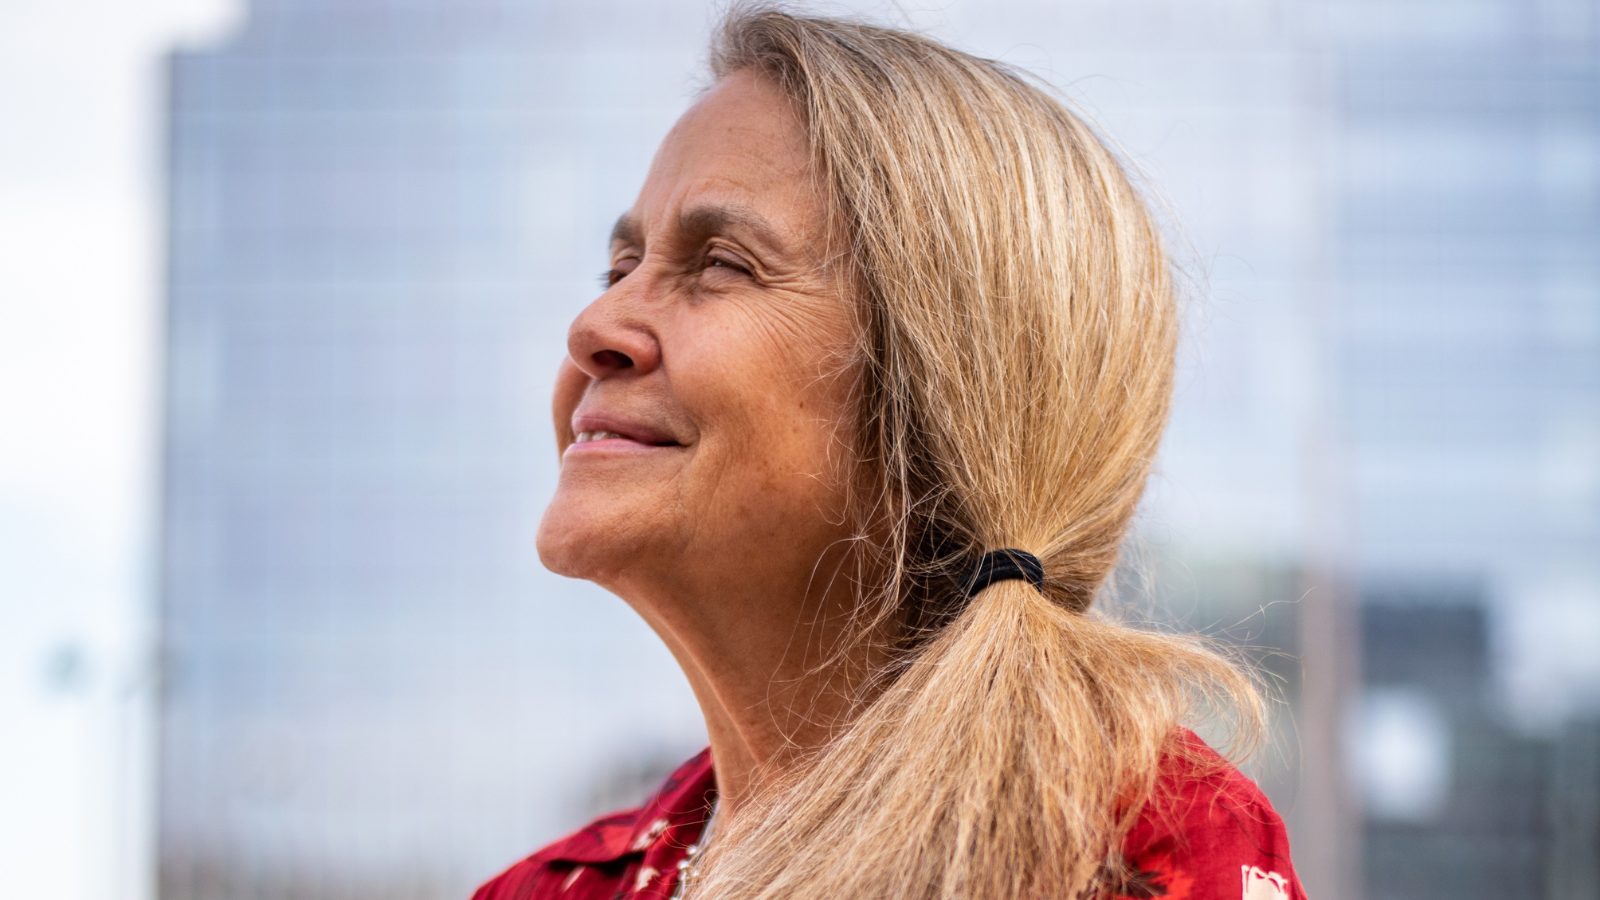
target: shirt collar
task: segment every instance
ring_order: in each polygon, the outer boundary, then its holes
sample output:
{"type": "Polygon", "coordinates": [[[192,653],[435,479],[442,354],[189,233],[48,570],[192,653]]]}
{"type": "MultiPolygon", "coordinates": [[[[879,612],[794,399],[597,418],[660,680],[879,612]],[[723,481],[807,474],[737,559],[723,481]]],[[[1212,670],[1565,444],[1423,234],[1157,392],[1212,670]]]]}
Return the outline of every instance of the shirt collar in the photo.
{"type": "Polygon", "coordinates": [[[636,809],[604,817],[551,845],[540,854],[547,860],[587,864],[614,862],[630,855],[644,853],[653,845],[663,842],[686,846],[697,836],[708,815],[716,793],[714,769],[708,748],[679,767],[644,805],[636,809]]]}

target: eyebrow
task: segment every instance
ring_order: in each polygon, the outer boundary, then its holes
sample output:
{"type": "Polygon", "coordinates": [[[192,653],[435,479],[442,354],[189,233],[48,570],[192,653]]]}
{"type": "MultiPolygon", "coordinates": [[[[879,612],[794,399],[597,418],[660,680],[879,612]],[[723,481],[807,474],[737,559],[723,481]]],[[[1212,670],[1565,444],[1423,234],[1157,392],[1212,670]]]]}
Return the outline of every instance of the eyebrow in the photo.
{"type": "MultiPolygon", "coordinates": [[[[699,242],[710,236],[735,230],[746,231],[759,242],[774,250],[781,249],[783,245],[776,230],[769,221],[748,207],[733,205],[707,205],[684,210],[678,217],[677,228],[682,238],[692,242],[699,242]]],[[[634,217],[624,213],[616,221],[610,235],[611,244],[643,246],[643,231],[634,217]]]]}
{"type": "Polygon", "coordinates": [[[642,233],[635,219],[630,215],[625,213],[618,218],[614,225],[609,238],[610,244],[614,245],[619,243],[631,245],[637,245],[642,244],[642,233]]]}
{"type": "Polygon", "coordinates": [[[713,235],[736,230],[748,232],[758,241],[773,249],[781,248],[782,244],[775,229],[766,219],[747,207],[719,205],[695,207],[684,211],[678,217],[678,229],[685,236],[694,240],[700,240],[713,235]]]}

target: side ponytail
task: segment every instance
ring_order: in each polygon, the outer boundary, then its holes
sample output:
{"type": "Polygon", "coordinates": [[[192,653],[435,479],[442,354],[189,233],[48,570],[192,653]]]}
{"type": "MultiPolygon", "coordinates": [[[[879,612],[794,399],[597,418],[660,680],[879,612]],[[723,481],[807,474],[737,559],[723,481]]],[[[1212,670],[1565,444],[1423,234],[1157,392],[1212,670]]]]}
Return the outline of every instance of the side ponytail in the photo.
{"type": "Polygon", "coordinates": [[[857,512],[866,572],[880,573],[863,604],[861,635],[891,634],[890,663],[839,736],[763,791],[720,828],[689,894],[699,900],[810,898],[841,900],[1067,900],[1101,893],[1114,851],[1153,790],[1160,758],[1175,749],[1174,732],[1202,699],[1237,709],[1246,732],[1260,719],[1250,678],[1195,640],[1129,629],[1091,609],[1137,505],[1165,422],[1171,389],[1176,319],[1168,266],[1149,215],[1112,155],[1061,103],[1006,68],[904,32],[745,6],[728,17],[713,52],[716,75],[755,69],[780,86],[802,112],[834,217],[851,251],[860,311],[857,512]],[[1042,584],[1010,578],[967,594],[986,550],[1022,548],[1043,563],[1042,584]]]}

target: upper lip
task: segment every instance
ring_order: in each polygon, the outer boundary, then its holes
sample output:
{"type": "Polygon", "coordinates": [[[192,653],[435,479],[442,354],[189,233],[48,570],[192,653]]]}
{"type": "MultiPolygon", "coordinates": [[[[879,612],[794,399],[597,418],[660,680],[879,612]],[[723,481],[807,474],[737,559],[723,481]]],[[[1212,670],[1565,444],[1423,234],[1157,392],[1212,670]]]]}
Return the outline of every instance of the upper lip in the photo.
{"type": "Polygon", "coordinates": [[[574,413],[571,423],[573,436],[587,432],[608,431],[639,443],[657,446],[677,446],[680,442],[667,432],[649,425],[613,414],[589,412],[574,413]]]}

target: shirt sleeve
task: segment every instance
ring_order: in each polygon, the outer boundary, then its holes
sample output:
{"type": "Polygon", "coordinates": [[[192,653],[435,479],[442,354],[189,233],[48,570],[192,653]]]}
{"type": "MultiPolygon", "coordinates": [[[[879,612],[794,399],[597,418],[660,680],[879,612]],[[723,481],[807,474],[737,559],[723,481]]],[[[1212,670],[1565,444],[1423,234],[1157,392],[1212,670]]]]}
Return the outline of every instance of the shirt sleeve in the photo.
{"type": "Polygon", "coordinates": [[[1124,900],[1306,900],[1290,859],[1287,833],[1282,820],[1257,786],[1228,765],[1212,775],[1169,785],[1164,797],[1152,802],[1124,843],[1125,871],[1113,895],[1124,900]]]}

